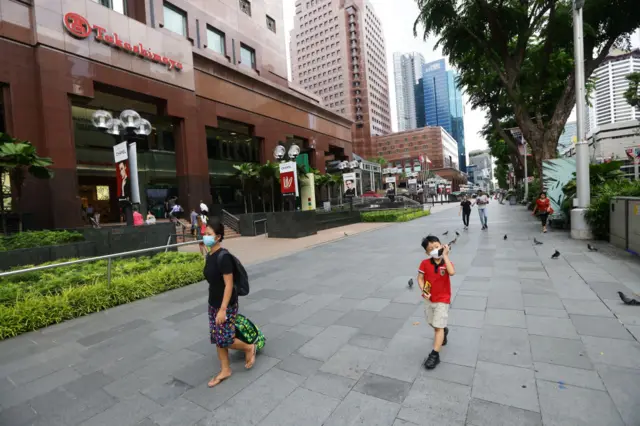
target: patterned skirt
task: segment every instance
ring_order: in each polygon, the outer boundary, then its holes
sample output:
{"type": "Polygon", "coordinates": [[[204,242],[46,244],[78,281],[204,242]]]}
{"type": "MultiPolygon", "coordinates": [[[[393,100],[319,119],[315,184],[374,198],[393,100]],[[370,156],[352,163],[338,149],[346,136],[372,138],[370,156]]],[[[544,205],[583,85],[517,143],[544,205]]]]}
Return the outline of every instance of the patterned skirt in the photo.
{"type": "Polygon", "coordinates": [[[215,319],[219,309],[209,305],[208,311],[210,335],[210,342],[221,348],[227,348],[232,344],[236,336],[236,324],[238,312],[238,306],[236,303],[235,305],[229,306],[226,311],[226,320],[223,324],[219,325],[216,324],[215,319]]]}

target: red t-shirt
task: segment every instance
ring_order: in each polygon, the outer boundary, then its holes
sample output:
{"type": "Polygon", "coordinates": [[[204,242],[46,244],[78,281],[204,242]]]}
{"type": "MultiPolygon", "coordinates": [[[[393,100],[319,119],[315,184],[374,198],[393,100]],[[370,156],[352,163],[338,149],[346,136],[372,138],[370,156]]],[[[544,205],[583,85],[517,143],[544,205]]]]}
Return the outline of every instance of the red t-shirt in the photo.
{"type": "Polygon", "coordinates": [[[548,211],[550,207],[550,202],[549,198],[545,198],[544,200],[540,198],[536,200],[537,211],[543,213],[548,212],[548,211]]]}
{"type": "Polygon", "coordinates": [[[440,264],[436,264],[430,259],[424,259],[419,266],[419,272],[424,275],[425,283],[427,282],[431,284],[431,296],[430,301],[433,303],[442,303],[451,304],[451,288],[450,277],[447,271],[444,260],[440,264]]]}

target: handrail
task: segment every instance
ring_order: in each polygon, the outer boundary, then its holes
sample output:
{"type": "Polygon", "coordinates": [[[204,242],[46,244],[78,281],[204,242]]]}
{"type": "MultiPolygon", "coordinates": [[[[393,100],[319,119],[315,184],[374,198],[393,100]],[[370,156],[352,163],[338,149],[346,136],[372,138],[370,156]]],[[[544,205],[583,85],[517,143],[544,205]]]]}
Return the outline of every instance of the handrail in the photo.
{"type": "Polygon", "coordinates": [[[55,264],[36,266],[29,268],[11,271],[0,272],[0,278],[32,272],[45,270],[84,263],[92,262],[102,260],[108,260],[107,271],[108,284],[110,284],[111,278],[111,259],[126,256],[151,252],[171,248],[197,244],[198,244],[202,241],[197,240],[193,241],[160,246],[106,255],[74,260],[55,264]]]}
{"type": "Polygon", "coordinates": [[[225,215],[229,216],[237,221],[239,221],[239,218],[236,216],[228,212],[227,210],[223,209],[222,208],[222,213],[225,215]]]}
{"type": "Polygon", "coordinates": [[[222,219],[223,225],[225,225],[232,229],[239,234],[240,230],[239,223],[240,219],[227,211],[223,209],[222,210],[222,219]]]}

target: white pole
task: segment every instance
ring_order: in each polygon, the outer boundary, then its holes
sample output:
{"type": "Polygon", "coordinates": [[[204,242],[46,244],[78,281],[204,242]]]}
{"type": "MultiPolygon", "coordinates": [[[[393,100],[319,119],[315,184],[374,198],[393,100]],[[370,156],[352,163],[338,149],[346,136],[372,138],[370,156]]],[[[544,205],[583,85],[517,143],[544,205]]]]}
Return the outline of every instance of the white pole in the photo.
{"type": "Polygon", "coordinates": [[[528,198],[528,169],[527,152],[527,148],[526,141],[523,146],[524,150],[524,199],[527,200],[528,198]]]}
{"type": "Polygon", "coordinates": [[[634,158],[634,178],[637,182],[639,180],[640,170],[640,158],[636,158],[638,157],[634,158]]]}
{"type": "Polygon", "coordinates": [[[573,18],[574,42],[575,79],[576,89],[577,135],[576,152],[577,209],[571,211],[571,236],[575,239],[588,239],[592,237],[590,229],[583,215],[590,204],[589,152],[589,147],[585,137],[586,133],[586,111],[584,61],[583,26],[583,12],[584,0],[574,0],[573,18]]]}

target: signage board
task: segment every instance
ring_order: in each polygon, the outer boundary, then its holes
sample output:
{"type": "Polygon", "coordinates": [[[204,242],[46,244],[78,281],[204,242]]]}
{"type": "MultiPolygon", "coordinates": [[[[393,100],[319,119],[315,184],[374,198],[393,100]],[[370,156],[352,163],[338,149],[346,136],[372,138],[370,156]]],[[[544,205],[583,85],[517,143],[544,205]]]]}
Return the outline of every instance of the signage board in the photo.
{"type": "Polygon", "coordinates": [[[356,173],[347,173],[343,174],[344,193],[343,194],[344,197],[353,197],[357,196],[356,183],[356,173]]]}
{"type": "Polygon", "coordinates": [[[124,142],[117,144],[113,147],[114,157],[114,162],[117,163],[127,160],[128,160],[128,153],[127,142],[124,142]]]}
{"type": "Polygon", "coordinates": [[[85,39],[89,37],[95,32],[94,40],[108,45],[111,47],[122,50],[136,56],[165,66],[170,70],[181,71],[184,67],[182,63],[164,55],[152,51],[141,43],[129,40],[122,40],[117,33],[109,33],[108,29],[97,25],[91,25],[87,19],[78,13],[68,12],[63,16],[63,24],[66,30],[74,37],[80,39],[85,39]]]}
{"type": "Polygon", "coordinates": [[[284,162],[279,165],[280,176],[281,192],[284,195],[294,195],[298,197],[299,193],[297,175],[297,166],[296,162],[284,162]]]}

